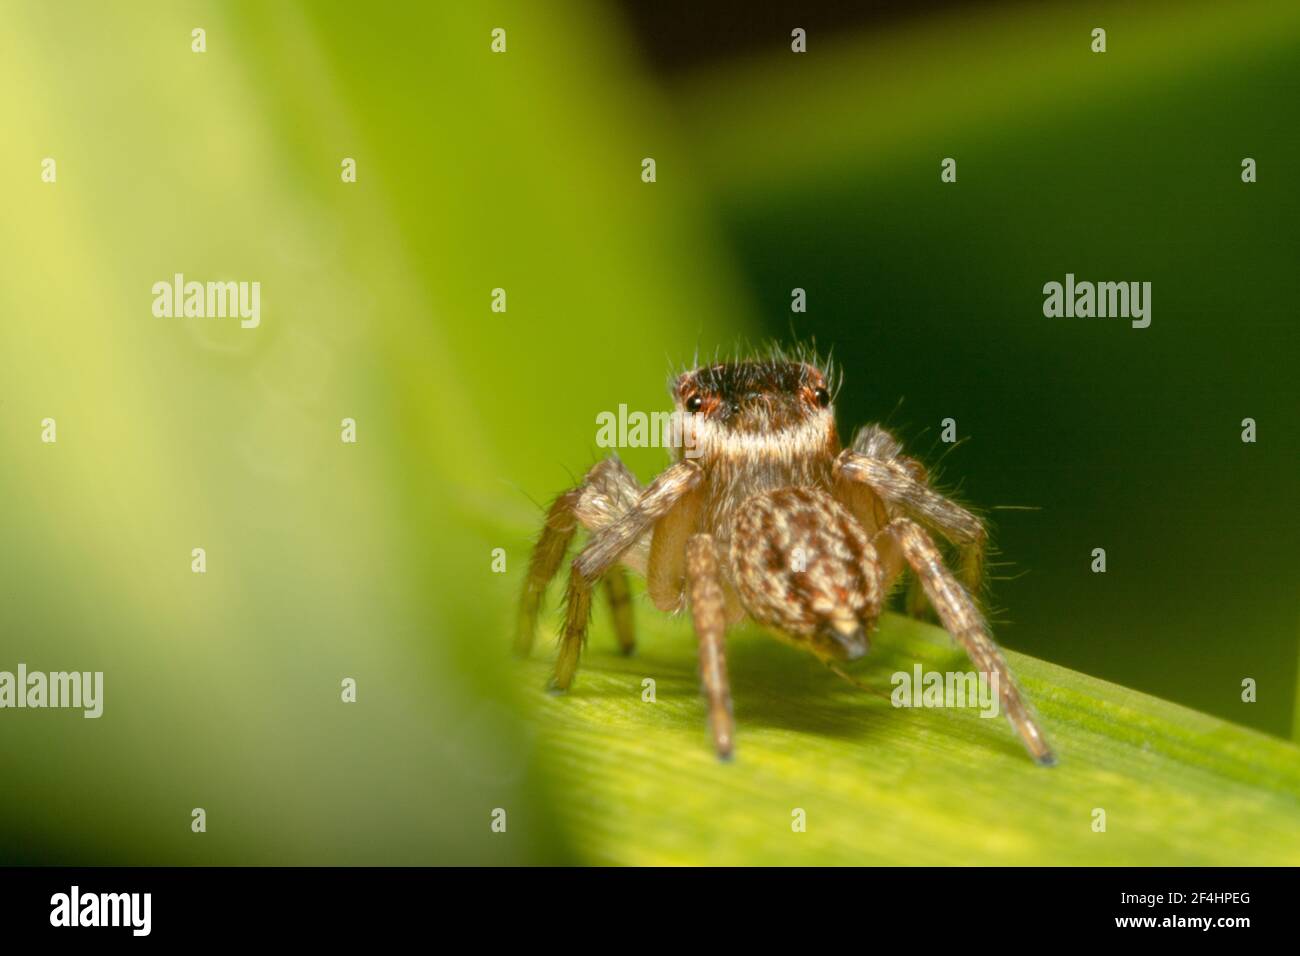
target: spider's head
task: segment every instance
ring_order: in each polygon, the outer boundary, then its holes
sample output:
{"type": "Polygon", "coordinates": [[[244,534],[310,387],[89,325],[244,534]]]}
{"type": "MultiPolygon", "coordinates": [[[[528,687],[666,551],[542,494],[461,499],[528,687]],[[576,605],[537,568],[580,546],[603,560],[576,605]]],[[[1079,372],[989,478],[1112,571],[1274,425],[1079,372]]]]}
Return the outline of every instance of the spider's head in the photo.
{"type": "Polygon", "coordinates": [[[775,441],[798,440],[814,446],[834,442],[833,387],[824,371],[804,361],[771,360],[731,362],[701,367],[678,376],[671,387],[678,411],[693,428],[704,450],[731,442],[750,444],[754,438],[769,438],[775,441]]]}

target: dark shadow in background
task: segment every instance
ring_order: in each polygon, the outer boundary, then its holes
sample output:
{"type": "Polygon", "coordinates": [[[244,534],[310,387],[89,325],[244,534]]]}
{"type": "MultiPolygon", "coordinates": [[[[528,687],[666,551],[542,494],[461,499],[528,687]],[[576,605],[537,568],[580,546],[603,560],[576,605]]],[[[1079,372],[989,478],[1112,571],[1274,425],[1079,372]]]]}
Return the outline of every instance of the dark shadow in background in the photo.
{"type": "Polygon", "coordinates": [[[805,29],[809,37],[823,38],[864,29],[877,29],[951,8],[977,9],[987,5],[979,0],[901,0],[808,0],[784,3],[755,0],[616,0],[653,70],[665,75],[741,55],[788,50],[791,32],[796,26],[805,29]]]}

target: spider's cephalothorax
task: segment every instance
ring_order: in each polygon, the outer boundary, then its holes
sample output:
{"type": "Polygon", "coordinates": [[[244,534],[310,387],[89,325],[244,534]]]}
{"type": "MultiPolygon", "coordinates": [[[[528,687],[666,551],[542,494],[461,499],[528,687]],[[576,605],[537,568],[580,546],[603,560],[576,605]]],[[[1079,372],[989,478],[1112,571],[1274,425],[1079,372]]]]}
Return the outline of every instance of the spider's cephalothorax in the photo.
{"type": "Polygon", "coordinates": [[[645,575],[650,598],[659,609],[672,612],[688,605],[699,641],[702,675],[716,748],[723,757],[733,752],[733,726],[723,640],[726,628],[748,617],[832,665],[863,655],[887,595],[902,574],[909,571],[943,624],[983,673],[995,676],[1001,707],[1037,761],[1053,763],[1052,751],[993,640],[970,592],[980,584],[986,535],[981,520],[932,489],[921,464],[902,455],[899,442],[877,425],[860,430],[851,448],[841,449],[835,427],[831,376],[814,362],[777,356],[769,360],[714,364],[683,373],[673,381],[672,395],[685,425],[676,463],[643,488],[615,455],[595,465],[581,484],[554,501],[532,558],[519,610],[516,650],[530,650],[543,591],[559,568],[578,523],[590,532],[589,540],[572,564],[553,688],[566,690],[575,674],[590,615],[592,590],[603,581],[610,599],[619,643],[628,652],[634,644],[626,567],[645,575]],[[960,577],[947,568],[931,532],[951,543],[960,554],[960,577]]]}

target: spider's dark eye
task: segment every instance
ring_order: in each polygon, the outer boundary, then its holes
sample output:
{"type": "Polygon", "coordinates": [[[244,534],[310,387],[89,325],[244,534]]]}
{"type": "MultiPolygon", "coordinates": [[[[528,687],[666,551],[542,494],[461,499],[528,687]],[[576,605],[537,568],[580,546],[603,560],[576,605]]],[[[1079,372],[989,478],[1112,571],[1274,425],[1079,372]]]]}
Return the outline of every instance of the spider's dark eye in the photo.
{"type": "Polygon", "coordinates": [[[685,407],[688,412],[694,413],[699,411],[703,403],[702,397],[698,394],[694,394],[685,400],[685,407]]]}
{"type": "Polygon", "coordinates": [[[823,388],[817,388],[815,392],[815,398],[819,407],[824,408],[829,406],[831,399],[829,392],[823,388]]]}

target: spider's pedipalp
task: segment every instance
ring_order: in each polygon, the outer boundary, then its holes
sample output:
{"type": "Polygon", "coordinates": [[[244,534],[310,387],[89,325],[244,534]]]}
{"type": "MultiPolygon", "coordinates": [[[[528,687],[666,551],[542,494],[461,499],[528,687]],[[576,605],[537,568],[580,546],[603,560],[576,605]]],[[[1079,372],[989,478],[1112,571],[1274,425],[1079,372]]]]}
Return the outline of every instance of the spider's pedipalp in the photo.
{"type": "Polygon", "coordinates": [[[702,496],[698,487],[685,494],[671,510],[655,523],[649,546],[649,554],[645,568],[647,591],[656,609],[673,614],[681,609],[686,587],[688,541],[697,529],[702,505],[702,496]]]}

